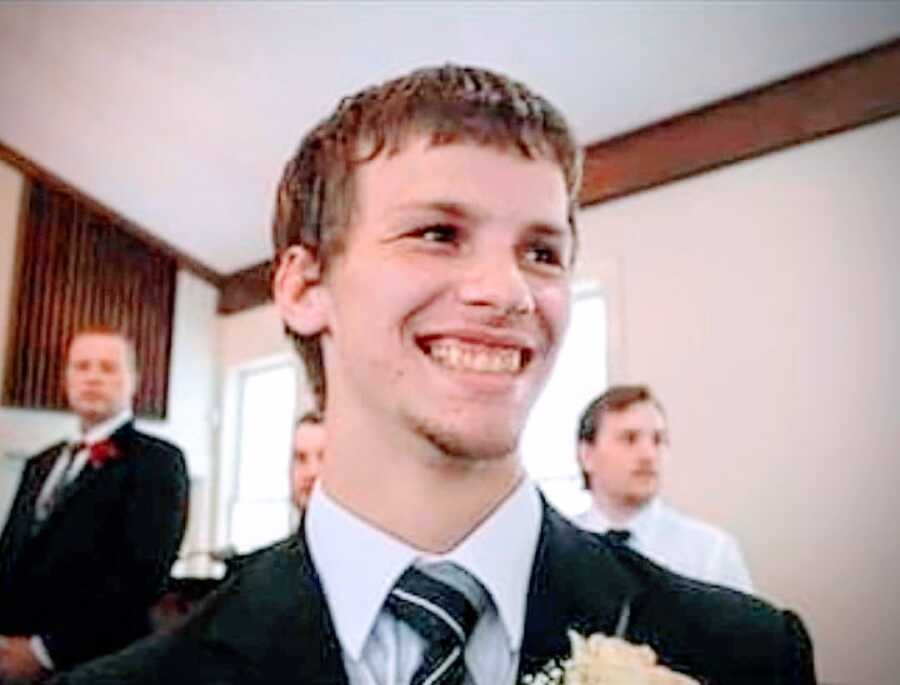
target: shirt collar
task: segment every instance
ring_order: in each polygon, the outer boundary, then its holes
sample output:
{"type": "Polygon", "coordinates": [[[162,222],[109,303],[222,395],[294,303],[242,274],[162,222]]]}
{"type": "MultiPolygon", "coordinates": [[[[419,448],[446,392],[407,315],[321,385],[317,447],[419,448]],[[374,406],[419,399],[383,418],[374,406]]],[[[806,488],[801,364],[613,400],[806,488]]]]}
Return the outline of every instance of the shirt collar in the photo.
{"type": "Polygon", "coordinates": [[[637,512],[628,522],[627,527],[631,532],[634,537],[638,540],[646,539],[653,527],[654,522],[658,515],[661,505],[658,498],[654,498],[637,512]]]}
{"type": "Polygon", "coordinates": [[[133,411],[129,408],[127,408],[106,420],[94,426],[86,432],[80,432],[76,440],[82,442],[89,444],[93,444],[104,441],[124,425],[133,419],[133,411]]]}
{"type": "Polygon", "coordinates": [[[604,511],[595,503],[588,512],[587,521],[591,529],[601,533],[605,533],[612,529],[628,530],[637,541],[648,535],[659,512],[661,504],[657,496],[631,516],[628,520],[620,524],[613,524],[604,511]]]}
{"type": "Polygon", "coordinates": [[[522,642],[528,587],[542,517],[540,499],[533,484],[524,480],[499,507],[455,548],[446,554],[437,556],[424,553],[363,521],[336,502],[317,484],[314,489],[306,512],[305,532],[311,557],[318,572],[342,647],[354,659],[359,659],[387,595],[406,568],[417,561],[448,561],[456,563],[478,579],[493,599],[512,650],[517,652],[522,642]]]}

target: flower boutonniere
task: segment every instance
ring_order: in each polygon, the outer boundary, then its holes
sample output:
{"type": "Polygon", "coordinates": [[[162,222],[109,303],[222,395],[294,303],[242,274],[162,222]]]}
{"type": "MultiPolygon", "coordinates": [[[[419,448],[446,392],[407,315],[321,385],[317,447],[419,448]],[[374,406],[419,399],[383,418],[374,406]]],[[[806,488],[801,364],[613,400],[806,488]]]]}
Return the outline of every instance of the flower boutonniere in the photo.
{"type": "Polygon", "coordinates": [[[598,633],[585,637],[573,631],[568,631],[571,648],[571,657],[561,662],[552,661],[539,673],[527,676],[522,680],[522,685],[699,685],[698,681],[660,665],[653,650],[645,645],[635,645],[617,637],[609,637],[598,633]]]}
{"type": "Polygon", "coordinates": [[[96,469],[101,467],[107,462],[121,457],[121,452],[115,444],[109,439],[90,445],[88,461],[92,467],[96,469]]]}

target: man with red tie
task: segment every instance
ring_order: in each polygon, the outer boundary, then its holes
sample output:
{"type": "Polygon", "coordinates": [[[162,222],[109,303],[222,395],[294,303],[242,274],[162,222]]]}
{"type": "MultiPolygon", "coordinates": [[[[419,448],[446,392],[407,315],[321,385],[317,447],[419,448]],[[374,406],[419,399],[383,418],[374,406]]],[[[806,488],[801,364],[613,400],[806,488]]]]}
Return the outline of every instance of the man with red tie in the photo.
{"type": "Polygon", "coordinates": [[[122,647],[149,631],[148,608],[162,588],[183,536],[187,513],[188,477],[182,452],[172,444],[135,430],[131,407],[137,376],[133,344],[118,330],[92,327],[76,334],[69,348],[64,380],[68,402],[80,421],[78,439],[55,445],[27,461],[0,543],[0,682],[38,682],[56,671],[122,647]]]}

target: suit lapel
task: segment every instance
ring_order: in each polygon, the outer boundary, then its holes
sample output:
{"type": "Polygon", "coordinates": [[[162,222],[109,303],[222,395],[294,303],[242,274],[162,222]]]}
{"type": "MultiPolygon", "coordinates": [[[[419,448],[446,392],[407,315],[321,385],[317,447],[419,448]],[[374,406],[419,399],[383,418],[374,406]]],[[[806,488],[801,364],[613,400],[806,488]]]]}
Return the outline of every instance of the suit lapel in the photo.
{"type": "Polygon", "coordinates": [[[25,490],[23,501],[23,509],[21,513],[26,521],[30,522],[34,516],[37,500],[41,490],[61,452],[65,447],[65,443],[60,443],[47,451],[36,459],[34,466],[23,473],[23,486],[25,490]]]}
{"type": "MultiPolygon", "coordinates": [[[[109,480],[111,475],[125,466],[124,462],[130,455],[134,431],[133,422],[129,421],[114,432],[109,438],[122,453],[121,457],[104,464],[99,468],[94,468],[88,461],[74,480],[64,488],[58,500],[44,523],[38,530],[36,535],[42,534],[47,530],[52,528],[53,524],[61,519],[63,514],[74,498],[84,491],[88,491],[99,481],[109,480]]],[[[54,458],[59,453],[57,449],[54,458]]]]}
{"type": "Polygon", "coordinates": [[[642,585],[616,559],[608,543],[596,536],[576,528],[545,503],[541,532],[533,566],[527,603],[525,631],[520,658],[519,677],[537,672],[551,659],[562,659],[569,655],[568,630],[575,630],[583,634],[598,632],[613,636],[626,608],[642,590],[642,585]]]}
{"type": "Polygon", "coordinates": [[[30,461],[22,472],[21,496],[18,495],[9,516],[9,520],[4,537],[8,538],[0,552],[3,556],[4,575],[17,567],[17,561],[32,536],[36,503],[39,493],[64,445],[61,443],[50,448],[30,461]]]}
{"type": "Polygon", "coordinates": [[[234,579],[219,592],[209,608],[210,622],[195,621],[194,629],[199,630],[198,639],[214,652],[233,655],[240,660],[240,671],[253,676],[254,682],[346,685],[348,681],[343,665],[343,656],[318,577],[307,550],[302,528],[295,536],[274,546],[237,574],[234,579]]]}

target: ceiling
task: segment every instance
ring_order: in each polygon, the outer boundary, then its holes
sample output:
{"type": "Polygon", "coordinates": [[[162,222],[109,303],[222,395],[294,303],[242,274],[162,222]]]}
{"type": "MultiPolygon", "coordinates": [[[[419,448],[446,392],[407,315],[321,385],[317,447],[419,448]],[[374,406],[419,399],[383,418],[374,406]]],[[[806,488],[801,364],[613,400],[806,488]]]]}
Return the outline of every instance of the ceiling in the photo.
{"type": "Polygon", "coordinates": [[[219,273],[228,273],[270,258],[269,225],[275,188],[282,166],[306,130],[331,110],[342,95],[423,65],[447,62],[473,63],[506,71],[546,94],[566,112],[583,143],[598,141],[900,36],[900,2],[412,2],[308,2],[76,3],[0,2],[0,141],[219,273]]]}

